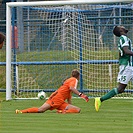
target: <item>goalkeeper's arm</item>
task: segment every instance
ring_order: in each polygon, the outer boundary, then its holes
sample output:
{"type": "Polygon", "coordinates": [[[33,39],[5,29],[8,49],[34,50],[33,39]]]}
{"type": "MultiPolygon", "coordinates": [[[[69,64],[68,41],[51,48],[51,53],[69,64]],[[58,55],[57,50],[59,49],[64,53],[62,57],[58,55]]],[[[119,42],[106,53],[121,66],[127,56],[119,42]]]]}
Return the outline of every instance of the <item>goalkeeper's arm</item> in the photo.
{"type": "Polygon", "coordinates": [[[74,93],[76,94],[87,102],[89,101],[89,100],[88,96],[82,93],[81,93],[76,89],[72,87],[70,87],[70,90],[74,93]]]}

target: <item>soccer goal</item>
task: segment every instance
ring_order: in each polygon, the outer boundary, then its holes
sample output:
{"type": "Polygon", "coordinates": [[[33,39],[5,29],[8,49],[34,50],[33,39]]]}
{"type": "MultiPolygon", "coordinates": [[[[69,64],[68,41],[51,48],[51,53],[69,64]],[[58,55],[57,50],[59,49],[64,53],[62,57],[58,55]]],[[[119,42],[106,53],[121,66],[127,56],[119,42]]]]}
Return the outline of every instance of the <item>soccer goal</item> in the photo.
{"type": "MultiPolygon", "coordinates": [[[[129,35],[132,39],[133,35],[133,11],[132,0],[92,0],[87,1],[85,0],[80,0],[78,1],[73,0],[69,1],[60,1],[28,2],[11,2],[6,4],[6,100],[18,98],[18,99],[25,98],[36,98],[39,91],[52,92],[57,89],[65,78],[69,77],[73,69],[78,69],[80,72],[80,80],[78,88],[81,92],[85,92],[89,97],[101,96],[117,85],[116,79],[118,71],[118,61],[117,38],[112,35],[112,30],[115,25],[123,25],[130,30],[129,35]]],[[[119,97],[132,97],[132,86],[130,82],[124,94],[116,96],[119,97]]]]}

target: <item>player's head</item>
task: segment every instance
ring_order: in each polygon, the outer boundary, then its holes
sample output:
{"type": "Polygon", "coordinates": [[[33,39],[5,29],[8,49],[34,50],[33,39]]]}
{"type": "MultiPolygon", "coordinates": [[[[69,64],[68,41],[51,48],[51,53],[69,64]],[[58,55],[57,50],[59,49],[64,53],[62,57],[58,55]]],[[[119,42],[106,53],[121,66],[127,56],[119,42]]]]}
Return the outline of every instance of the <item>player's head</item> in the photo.
{"type": "Polygon", "coordinates": [[[118,37],[120,37],[122,35],[126,35],[128,31],[124,26],[115,26],[113,30],[113,34],[118,37]]]}
{"type": "Polygon", "coordinates": [[[80,75],[79,71],[77,69],[73,69],[75,70],[72,70],[72,75],[71,73],[72,77],[78,78],[76,79],[79,79],[79,75],[80,75]]]}
{"type": "Polygon", "coordinates": [[[3,46],[4,42],[6,38],[4,34],[0,32],[0,50],[3,46]]]}

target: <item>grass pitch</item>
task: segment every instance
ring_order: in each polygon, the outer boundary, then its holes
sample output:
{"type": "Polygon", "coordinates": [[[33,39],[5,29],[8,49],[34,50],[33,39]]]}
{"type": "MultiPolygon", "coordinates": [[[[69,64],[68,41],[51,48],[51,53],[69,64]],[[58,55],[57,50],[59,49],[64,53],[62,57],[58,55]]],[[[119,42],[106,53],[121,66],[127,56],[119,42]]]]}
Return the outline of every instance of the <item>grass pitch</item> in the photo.
{"type": "Polygon", "coordinates": [[[0,104],[1,109],[0,110],[0,133],[132,133],[133,131],[133,124],[132,120],[133,116],[132,114],[133,110],[133,102],[130,98],[130,100],[124,99],[111,99],[107,101],[103,102],[99,112],[96,112],[94,108],[94,99],[89,99],[91,100],[87,103],[82,99],[75,98],[74,100],[73,98],[73,104],[80,107],[81,109],[81,113],[79,114],[57,114],[56,111],[48,111],[44,113],[21,114],[15,114],[15,109],[22,109],[35,106],[38,107],[42,105],[44,101],[40,100],[22,100],[2,101],[0,104]]]}

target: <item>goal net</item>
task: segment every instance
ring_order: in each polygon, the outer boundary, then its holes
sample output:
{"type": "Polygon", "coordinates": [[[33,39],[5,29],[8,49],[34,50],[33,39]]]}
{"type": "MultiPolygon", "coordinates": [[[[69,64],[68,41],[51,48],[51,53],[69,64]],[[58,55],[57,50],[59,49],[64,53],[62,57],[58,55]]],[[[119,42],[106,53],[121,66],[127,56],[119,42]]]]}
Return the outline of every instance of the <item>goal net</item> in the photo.
{"type": "MultiPolygon", "coordinates": [[[[61,84],[64,79],[71,76],[71,71],[77,68],[80,72],[80,80],[78,88],[79,91],[87,93],[87,95],[91,97],[100,96],[106,93],[111,89],[118,86],[116,81],[118,70],[118,61],[117,38],[113,36],[112,31],[113,27],[117,25],[122,25],[130,29],[129,36],[133,38],[133,13],[132,9],[133,9],[131,2],[124,0],[122,1],[118,0],[106,2],[102,0],[92,1],[87,2],[83,1],[61,1],[29,2],[13,2],[7,3],[6,30],[7,39],[6,42],[6,60],[7,58],[6,67],[6,100],[17,98],[36,98],[38,92],[42,90],[47,93],[55,91],[61,84]]],[[[116,96],[119,97],[132,97],[131,82],[123,94],[116,96]]]]}

